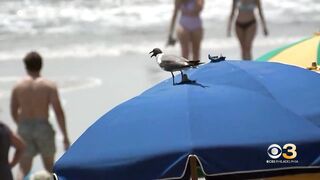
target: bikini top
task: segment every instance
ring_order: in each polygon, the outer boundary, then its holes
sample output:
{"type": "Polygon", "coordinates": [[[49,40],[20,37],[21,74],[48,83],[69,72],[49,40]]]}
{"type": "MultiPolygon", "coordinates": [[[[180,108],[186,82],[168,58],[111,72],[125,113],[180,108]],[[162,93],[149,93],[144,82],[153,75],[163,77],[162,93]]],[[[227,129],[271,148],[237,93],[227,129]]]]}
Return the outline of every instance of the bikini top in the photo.
{"type": "Polygon", "coordinates": [[[186,0],[181,6],[180,8],[182,12],[191,11],[194,9],[196,4],[195,5],[195,0],[186,0]]]}
{"type": "Polygon", "coordinates": [[[244,2],[241,0],[236,0],[236,4],[239,11],[253,11],[255,9],[256,5],[256,4],[255,0],[251,0],[251,1],[244,2]]]}

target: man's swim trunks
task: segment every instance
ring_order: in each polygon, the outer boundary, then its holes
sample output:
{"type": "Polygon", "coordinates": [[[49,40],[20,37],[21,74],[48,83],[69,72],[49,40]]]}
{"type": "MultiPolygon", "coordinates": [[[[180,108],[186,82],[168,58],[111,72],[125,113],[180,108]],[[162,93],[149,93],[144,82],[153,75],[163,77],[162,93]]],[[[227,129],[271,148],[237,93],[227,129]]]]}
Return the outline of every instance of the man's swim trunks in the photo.
{"type": "Polygon", "coordinates": [[[33,157],[39,153],[44,157],[53,156],[56,150],[55,143],[55,133],[50,123],[46,120],[23,120],[18,123],[18,133],[24,141],[26,144],[26,148],[24,154],[24,156],[31,157],[33,157]]]}

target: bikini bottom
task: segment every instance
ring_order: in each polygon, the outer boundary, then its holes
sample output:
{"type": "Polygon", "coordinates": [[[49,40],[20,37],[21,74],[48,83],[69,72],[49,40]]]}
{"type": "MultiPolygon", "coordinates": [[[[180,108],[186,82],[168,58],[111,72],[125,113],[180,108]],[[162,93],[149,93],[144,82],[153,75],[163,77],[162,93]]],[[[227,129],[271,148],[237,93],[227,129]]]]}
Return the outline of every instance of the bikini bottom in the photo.
{"type": "Polygon", "coordinates": [[[187,30],[191,32],[195,31],[202,28],[202,22],[200,18],[201,17],[195,16],[184,16],[182,15],[179,22],[182,27],[187,30]]]}
{"type": "Polygon", "coordinates": [[[244,30],[248,29],[250,27],[255,24],[256,24],[256,20],[254,19],[251,20],[246,22],[238,22],[237,20],[236,25],[236,26],[244,30]]]}

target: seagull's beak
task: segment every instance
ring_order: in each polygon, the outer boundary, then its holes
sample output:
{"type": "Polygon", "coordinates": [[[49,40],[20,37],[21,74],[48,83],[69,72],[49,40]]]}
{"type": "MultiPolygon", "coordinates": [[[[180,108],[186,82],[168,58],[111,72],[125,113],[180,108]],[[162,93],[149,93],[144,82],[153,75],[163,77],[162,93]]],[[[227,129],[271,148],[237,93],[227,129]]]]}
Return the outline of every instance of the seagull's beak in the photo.
{"type": "Polygon", "coordinates": [[[151,56],[151,58],[156,55],[154,53],[152,50],[150,53],[149,51],[149,54],[153,53],[151,56]]]}

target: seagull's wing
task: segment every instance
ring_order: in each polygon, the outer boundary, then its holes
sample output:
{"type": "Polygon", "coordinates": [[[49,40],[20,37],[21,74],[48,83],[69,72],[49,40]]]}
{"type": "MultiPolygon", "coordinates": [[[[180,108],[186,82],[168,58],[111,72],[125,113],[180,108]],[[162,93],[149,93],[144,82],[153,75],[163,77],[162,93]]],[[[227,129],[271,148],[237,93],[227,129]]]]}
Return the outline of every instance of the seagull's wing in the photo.
{"type": "Polygon", "coordinates": [[[183,57],[179,57],[174,55],[163,55],[163,56],[162,60],[166,61],[167,60],[174,61],[175,63],[179,63],[183,64],[187,66],[197,66],[201,64],[204,64],[204,62],[200,62],[200,60],[189,60],[183,57]]]}
{"type": "Polygon", "coordinates": [[[190,66],[185,58],[172,55],[163,55],[161,58],[161,63],[159,64],[161,68],[162,68],[167,71],[178,71],[185,68],[190,67],[190,66]]]}
{"type": "Polygon", "coordinates": [[[163,61],[173,61],[177,63],[184,63],[188,64],[187,63],[185,63],[189,61],[185,58],[173,55],[168,55],[164,54],[161,59],[163,61]]]}
{"type": "Polygon", "coordinates": [[[198,61],[200,60],[196,60],[194,61],[193,59],[192,61],[188,61],[188,64],[192,66],[193,67],[199,66],[200,65],[205,63],[203,62],[198,61]]]}

